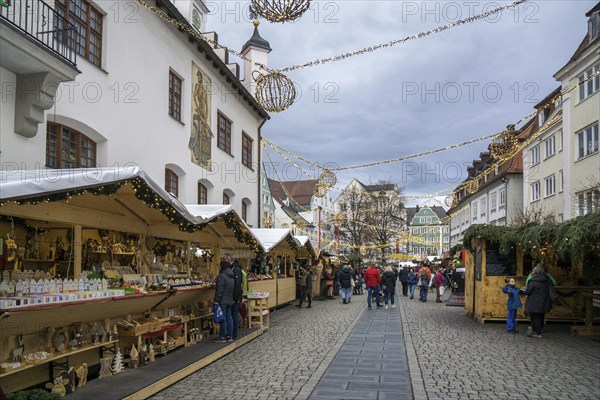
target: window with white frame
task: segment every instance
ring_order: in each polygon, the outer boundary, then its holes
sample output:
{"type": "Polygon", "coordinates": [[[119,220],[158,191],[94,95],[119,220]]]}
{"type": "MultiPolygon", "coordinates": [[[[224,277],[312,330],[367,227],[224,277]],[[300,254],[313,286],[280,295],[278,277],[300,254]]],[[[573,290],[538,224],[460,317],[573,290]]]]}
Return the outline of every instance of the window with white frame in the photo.
{"type": "Polygon", "coordinates": [[[493,192],[490,197],[491,203],[491,210],[493,211],[496,209],[497,205],[497,192],[493,192]]]}
{"type": "Polygon", "coordinates": [[[541,146],[537,145],[530,150],[531,158],[531,166],[539,164],[540,160],[540,147],[541,146]]]}
{"type": "Polygon", "coordinates": [[[554,174],[545,178],[545,195],[546,197],[551,196],[555,194],[556,185],[555,184],[555,176],[554,174]]]}
{"type": "Polygon", "coordinates": [[[577,138],[578,142],[577,155],[577,159],[583,158],[598,151],[598,122],[576,133],[577,138]]]}
{"type": "Polygon", "coordinates": [[[564,171],[561,169],[559,172],[560,183],[559,184],[559,190],[561,193],[564,189],[564,171]]]}
{"type": "Polygon", "coordinates": [[[595,188],[577,193],[578,205],[578,215],[580,216],[585,215],[595,210],[599,209],[600,197],[600,188],[595,188]]]}
{"type": "Polygon", "coordinates": [[[600,34],[600,12],[596,12],[590,17],[589,24],[589,36],[590,34],[589,42],[591,42],[597,38],[600,34]]]}
{"type": "Polygon", "coordinates": [[[444,237],[443,240],[444,243],[448,243],[449,242],[449,238],[448,237],[444,237]]]}
{"type": "Polygon", "coordinates": [[[559,142],[559,151],[562,151],[563,149],[564,140],[563,137],[563,131],[561,128],[558,133],[560,139],[559,142]]]}
{"type": "Polygon", "coordinates": [[[555,154],[555,136],[553,135],[551,136],[545,140],[545,158],[547,158],[555,154]]]}
{"type": "Polygon", "coordinates": [[[537,201],[539,200],[541,195],[540,190],[540,182],[538,181],[530,185],[531,189],[531,200],[532,202],[537,201]]]}
{"type": "Polygon", "coordinates": [[[481,203],[480,208],[481,206],[480,214],[482,217],[486,215],[487,205],[487,200],[488,199],[484,198],[482,200],[481,198],[481,203]]]}
{"type": "Polygon", "coordinates": [[[478,203],[476,202],[474,203],[473,204],[473,208],[472,206],[473,212],[473,220],[476,220],[478,216],[478,203]]]}
{"type": "Polygon", "coordinates": [[[503,188],[499,190],[500,203],[499,204],[500,206],[504,206],[506,203],[506,190],[507,189],[503,188]]]}
{"type": "Polygon", "coordinates": [[[581,101],[587,98],[593,94],[600,89],[600,74],[597,72],[600,71],[600,63],[589,69],[583,73],[578,77],[579,83],[579,100],[581,101]]]}

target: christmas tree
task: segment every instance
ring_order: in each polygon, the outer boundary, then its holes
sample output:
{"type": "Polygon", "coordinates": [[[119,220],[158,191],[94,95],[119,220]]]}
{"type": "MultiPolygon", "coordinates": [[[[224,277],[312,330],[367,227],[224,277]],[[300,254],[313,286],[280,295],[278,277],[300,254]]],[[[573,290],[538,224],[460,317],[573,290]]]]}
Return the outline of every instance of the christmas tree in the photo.
{"type": "Polygon", "coordinates": [[[113,364],[111,370],[113,374],[117,374],[123,371],[124,367],[123,363],[123,359],[122,355],[118,349],[116,354],[113,360],[113,364]]]}

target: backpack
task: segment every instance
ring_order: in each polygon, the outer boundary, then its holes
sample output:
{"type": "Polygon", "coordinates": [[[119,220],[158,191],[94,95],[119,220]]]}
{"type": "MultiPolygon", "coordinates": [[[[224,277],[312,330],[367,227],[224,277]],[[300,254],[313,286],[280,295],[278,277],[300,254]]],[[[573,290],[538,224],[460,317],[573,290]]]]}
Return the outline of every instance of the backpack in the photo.
{"type": "Polygon", "coordinates": [[[419,284],[424,285],[429,284],[429,277],[426,269],[424,268],[422,268],[420,275],[420,279],[421,283],[419,284]]]}
{"type": "Polygon", "coordinates": [[[553,304],[557,302],[558,300],[558,295],[552,283],[550,283],[549,286],[549,295],[551,304],[553,304]]]}

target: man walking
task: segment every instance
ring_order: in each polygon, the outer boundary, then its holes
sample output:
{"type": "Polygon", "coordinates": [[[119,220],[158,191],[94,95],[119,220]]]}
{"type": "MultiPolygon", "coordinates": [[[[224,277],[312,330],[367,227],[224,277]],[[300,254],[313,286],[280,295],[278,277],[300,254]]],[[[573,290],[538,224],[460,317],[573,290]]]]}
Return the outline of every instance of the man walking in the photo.
{"type": "Polygon", "coordinates": [[[408,271],[405,267],[401,267],[399,271],[398,278],[401,283],[402,287],[402,293],[404,297],[408,297],[408,286],[409,288],[408,281],[408,271]]]}
{"type": "Polygon", "coordinates": [[[308,264],[305,268],[305,271],[301,278],[300,295],[299,303],[296,307],[301,308],[302,306],[303,300],[306,295],[308,304],[306,308],[311,308],[312,292],[312,286],[313,276],[311,270],[311,268],[308,264]]]}
{"type": "Polygon", "coordinates": [[[344,265],[340,273],[339,277],[341,288],[341,296],[344,304],[349,304],[351,300],[352,292],[352,270],[350,266],[344,265]]]}
{"type": "Polygon", "coordinates": [[[379,269],[374,266],[376,265],[371,265],[365,273],[365,277],[364,279],[368,289],[368,295],[367,299],[368,305],[368,309],[371,309],[371,300],[374,292],[375,295],[377,308],[383,308],[380,304],[380,299],[379,286],[381,279],[381,275],[379,269]]]}
{"type": "MultiPolygon", "coordinates": [[[[243,273],[241,265],[236,259],[232,265],[232,270],[234,274],[234,283],[233,298],[234,302],[232,306],[231,312],[233,325],[232,330],[232,339],[235,340],[237,339],[239,331],[239,308],[241,304],[243,296],[243,288],[242,284],[243,278],[243,273]]],[[[231,260],[231,256],[226,255],[226,260],[231,260]]]]}
{"type": "Polygon", "coordinates": [[[428,293],[429,285],[431,278],[431,270],[424,263],[421,268],[418,270],[417,275],[419,277],[419,281],[420,293],[419,300],[426,303],[428,293]]]}
{"type": "Polygon", "coordinates": [[[221,263],[221,272],[217,278],[213,303],[219,305],[223,312],[225,318],[220,323],[220,329],[219,338],[213,340],[218,343],[232,342],[233,325],[231,309],[234,302],[234,273],[230,267],[230,263],[225,260],[221,263]]]}

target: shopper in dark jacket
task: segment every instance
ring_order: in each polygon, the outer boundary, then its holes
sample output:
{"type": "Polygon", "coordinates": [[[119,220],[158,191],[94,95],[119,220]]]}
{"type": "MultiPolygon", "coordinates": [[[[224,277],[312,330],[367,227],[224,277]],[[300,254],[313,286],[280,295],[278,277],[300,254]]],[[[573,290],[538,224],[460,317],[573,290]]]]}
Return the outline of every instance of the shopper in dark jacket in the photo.
{"type": "Polygon", "coordinates": [[[532,272],[533,275],[525,290],[525,294],[527,298],[524,311],[530,315],[531,325],[528,329],[527,336],[538,338],[542,337],[544,314],[551,310],[551,305],[550,288],[552,284],[548,277],[541,266],[536,266],[532,272]]]}
{"type": "Polygon", "coordinates": [[[396,277],[395,273],[390,266],[385,268],[382,276],[382,280],[384,296],[385,309],[388,309],[388,300],[391,299],[392,308],[395,308],[395,301],[394,299],[395,295],[396,277]]]}
{"type": "Polygon", "coordinates": [[[230,267],[230,263],[224,260],[221,264],[221,271],[216,281],[216,286],[215,290],[214,303],[220,306],[224,314],[225,318],[220,324],[220,334],[218,339],[215,339],[215,342],[222,343],[228,341],[233,341],[232,337],[233,325],[231,310],[232,306],[234,303],[234,278],[235,276],[233,271],[230,267]]]}
{"type": "Polygon", "coordinates": [[[341,287],[341,295],[343,302],[343,304],[347,304],[351,302],[352,290],[352,277],[353,273],[351,267],[346,264],[342,269],[339,274],[339,279],[341,287]]]}
{"type": "Polygon", "coordinates": [[[232,305],[231,312],[233,325],[232,328],[232,339],[234,340],[238,337],[239,325],[239,308],[241,304],[243,296],[243,292],[242,281],[243,279],[242,266],[236,259],[232,265],[232,270],[234,274],[234,287],[233,296],[234,304],[232,305]]]}
{"type": "Polygon", "coordinates": [[[300,303],[296,306],[301,309],[304,297],[307,297],[308,305],[306,308],[311,308],[313,276],[310,265],[305,266],[305,270],[300,279],[301,290],[299,302],[300,303]]]}
{"type": "Polygon", "coordinates": [[[408,275],[409,273],[407,268],[401,267],[398,274],[398,278],[401,283],[402,287],[402,293],[404,297],[408,297],[408,290],[409,286],[408,281],[408,275]]]}
{"type": "Polygon", "coordinates": [[[419,278],[417,274],[414,270],[413,268],[410,268],[407,279],[407,282],[409,287],[410,295],[410,297],[411,301],[414,297],[414,292],[416,287],[418,283],[419,278]]]}

